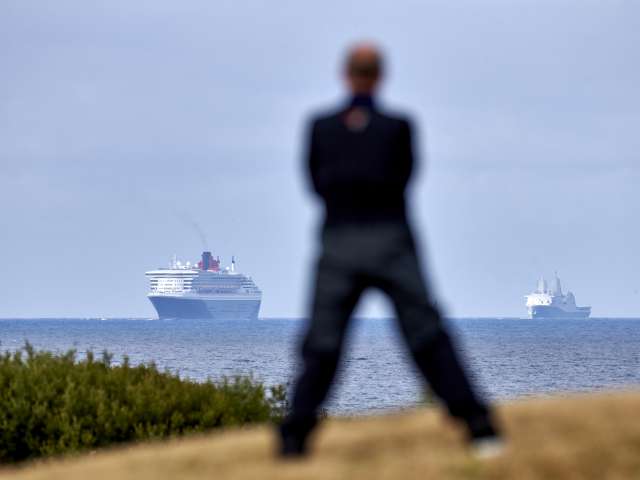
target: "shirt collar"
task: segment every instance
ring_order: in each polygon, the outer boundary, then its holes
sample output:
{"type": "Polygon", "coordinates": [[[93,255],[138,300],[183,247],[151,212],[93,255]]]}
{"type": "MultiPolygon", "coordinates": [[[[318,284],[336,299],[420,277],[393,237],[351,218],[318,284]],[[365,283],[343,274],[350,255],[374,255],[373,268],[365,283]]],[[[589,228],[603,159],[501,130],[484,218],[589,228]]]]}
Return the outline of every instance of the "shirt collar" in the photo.
{"type": "Polygon", "coordinates": [[[371,109],[375,109],[375,102],[373,96],[369,95],[363,95],[359,94],[361,95],[356,95],[352,96],[349,103],[349,107],[363,107],[371,109]]]}

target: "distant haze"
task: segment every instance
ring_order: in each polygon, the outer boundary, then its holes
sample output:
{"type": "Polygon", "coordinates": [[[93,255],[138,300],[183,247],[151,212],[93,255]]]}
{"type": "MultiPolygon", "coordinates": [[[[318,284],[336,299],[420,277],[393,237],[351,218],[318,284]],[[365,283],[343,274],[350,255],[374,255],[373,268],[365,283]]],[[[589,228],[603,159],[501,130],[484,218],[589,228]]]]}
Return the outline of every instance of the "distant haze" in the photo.
{"type": "MultiPolygon", "coordinates": [[[[525,316],[524,295],[535,288],[538,275],[558,273],[580,304],[592,304],[594,316],[640,316],[640,62],[640,4],[633,1],[527,1],[397,2],[135,1],[113,0],[109,2],[2,0],[0,10],[0,317],[156,316],[146,297],[145,270],[168,264],[171,254],[194,262],[205,244],[227,264],[235,254],[239,269],[251,275],[264,292],[261,316],[303,316],[319,208],[306,191],[300,156],[303,123],[309,112],[343,100],[339,66],[345,46],[355,39],[370,38],[381,42],[389,57],[388,80],[381,97],[385,106],[410,112],[420,130],[416,142],[422,165],[412,186],[413,218],[425,249],[425,263],[447,313],[454,316],[525,316]]],[[[386,315],[387,304],[375,299],[363,306],[362,315],[386,315]]]]}

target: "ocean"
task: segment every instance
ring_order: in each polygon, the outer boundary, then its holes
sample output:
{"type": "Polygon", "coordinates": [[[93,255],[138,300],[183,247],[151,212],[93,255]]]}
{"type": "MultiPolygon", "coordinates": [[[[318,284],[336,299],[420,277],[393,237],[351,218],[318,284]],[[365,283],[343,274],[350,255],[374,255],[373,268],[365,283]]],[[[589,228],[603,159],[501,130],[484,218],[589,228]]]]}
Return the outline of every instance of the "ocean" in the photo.
{"type": "MultiPolygon", "coordinates": [[[[298,365],[297,346],[306,321],[301,319],[262,319],[251,322],[197,320],[112,319],[0,319],[0,350],[13,351],[22,347],[27,341],[37,348],[58,352],[76,349],[80,357],[90,350],[99,353],[106,350],[114,355],[113,363],[120,363],[125,354],[134,363],[155,362],[159,367],[199,381],[208,378],[219,379],[225,376],[250,375],[268,385],[291,383],[298,365]]],[[[625,388],[638,388],[640,384],[640,319],[539,320],[484,318],[447,319],[450,331],[475,383],[485,397],[494,401],[559,393],[625,388]]],[[[393,319],[359,319],[353,320],[337,382],[327,402],[329,412],[335,414],[358,414],[387,411],[412,407],[424,398],[424,388],[397,331],[393,319]]]]}

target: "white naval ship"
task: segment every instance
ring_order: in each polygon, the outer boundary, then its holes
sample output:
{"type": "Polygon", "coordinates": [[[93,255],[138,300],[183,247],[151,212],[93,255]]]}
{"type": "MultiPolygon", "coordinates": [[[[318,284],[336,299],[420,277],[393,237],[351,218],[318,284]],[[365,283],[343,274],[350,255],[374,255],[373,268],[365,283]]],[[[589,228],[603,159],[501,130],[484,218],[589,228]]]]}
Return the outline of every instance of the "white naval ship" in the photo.
{"type": "Polygon", "coordinates": [[[580,307],[576,305],[575,297],[573,293],[569,291],[566,295],[562,293],[561,283],[556,273],[553,289],[549,289],[544,278],[539,278],[537,290],[526,296],[526,304],[530,318],[558,319],[559,318],[588,318],[591,313],[591,306],[580,307]]]}
{"type": "Polygon", "coordinates": [[[237,272],[235,266],[235,258],[232,257],[231,266],[221,270],[219,257],[214,259],[211,252],[205,251],[198,263],[182,263],[174,257],[169,267],[149,271],[144,274],[150,279],[150,290],[147,296],[157,311],[159,318],[201,318],[243,320],[254,320],[258,317],[262,293],[250,277],[237,272]]]}

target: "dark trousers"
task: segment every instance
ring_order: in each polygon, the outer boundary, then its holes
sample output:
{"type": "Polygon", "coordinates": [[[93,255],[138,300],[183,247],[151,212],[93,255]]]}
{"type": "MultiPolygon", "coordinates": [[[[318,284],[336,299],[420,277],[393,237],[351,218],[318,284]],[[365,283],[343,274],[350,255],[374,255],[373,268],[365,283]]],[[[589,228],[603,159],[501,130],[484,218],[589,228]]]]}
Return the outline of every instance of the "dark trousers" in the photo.
{"type": "Polygon", "coordinates": [[[384,223],[367,225],[337,225],[325,227],[322,234],[322,252],[318,262],[310,323],[302,347],[303,370],[294,387],[291,413],[282,426],[284,432],[304,436],[313,428],[318,408],[326,397],[337,368],[349,319],[362,293],[369,287],[377,288],[389,296],[395,308],[400,328],[418,368],[435,393],[446,405],[451,415],[465,420],[472,430],[474,424],[481,425],[487,422],[487,408],[475,395],[453,348],[438,311],[431,302],[419,265],[413,238],[409,228],[405,223],[384,223]]]}

